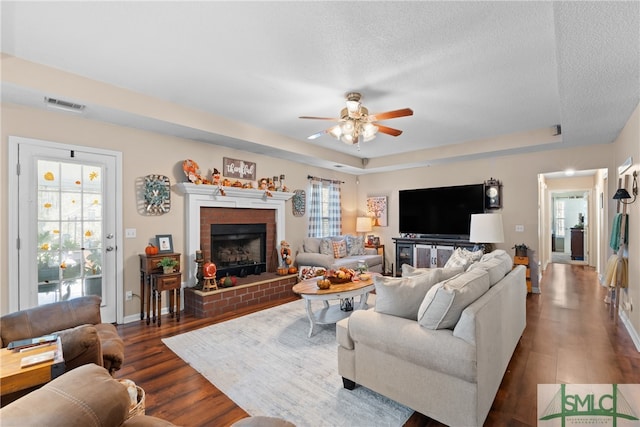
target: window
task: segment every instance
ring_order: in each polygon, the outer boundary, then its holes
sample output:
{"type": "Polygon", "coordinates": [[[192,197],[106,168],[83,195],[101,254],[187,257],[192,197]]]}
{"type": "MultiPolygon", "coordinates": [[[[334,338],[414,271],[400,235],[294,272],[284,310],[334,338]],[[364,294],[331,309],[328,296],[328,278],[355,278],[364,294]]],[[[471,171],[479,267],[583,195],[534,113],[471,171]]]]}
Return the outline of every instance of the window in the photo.
{"type": "Polygon", "coordinates": [[[308,233],[309,237],[318,237],[333,236],[341,234],[341,190],[339,181],[322,180],[317,178],[311,178],[311,185],[309,205],[309,226],[308,233]]]}
{"type": "Polygon", "coordinates": [[[562,200],[555,199],[555,235],[559,237],[565,237],[565,202],[562,200]]]}

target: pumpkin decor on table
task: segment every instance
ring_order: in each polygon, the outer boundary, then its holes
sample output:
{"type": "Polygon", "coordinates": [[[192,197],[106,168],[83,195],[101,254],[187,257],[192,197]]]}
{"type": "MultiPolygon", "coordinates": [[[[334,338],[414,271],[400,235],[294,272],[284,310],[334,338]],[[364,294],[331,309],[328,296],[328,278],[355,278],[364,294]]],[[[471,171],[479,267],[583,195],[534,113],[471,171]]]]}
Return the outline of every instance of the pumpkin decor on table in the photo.
{"type": "Polygon", "coordinates": [[[330,280],[322,278],[319,278],[316,283],[317,287],[322,290],[325,290],[330,288],[332,283],[330,280]]]}
{"type": "Polygon", "coordinates": [[[278,267],[276,271],[276,274],[279,275],[287,275],[288,273],[288,267],[284,266],[286,267],[278,267]]]}
{"type": "Polygon", "coordinates": [[[341,267],[336,270],[329,270],[326,277],[333,284],[347,283],[352,280],[353,276],[355,275],[355,271],[345,267],[341,267]]]}
{"type": "Polygon", "coordinates": [[[158,251],[158,247],[154,246],[153,244],[149,244],[145,249],[145,254],[150,256],[151,255],[157,255],[159,250],[158,251]]]}

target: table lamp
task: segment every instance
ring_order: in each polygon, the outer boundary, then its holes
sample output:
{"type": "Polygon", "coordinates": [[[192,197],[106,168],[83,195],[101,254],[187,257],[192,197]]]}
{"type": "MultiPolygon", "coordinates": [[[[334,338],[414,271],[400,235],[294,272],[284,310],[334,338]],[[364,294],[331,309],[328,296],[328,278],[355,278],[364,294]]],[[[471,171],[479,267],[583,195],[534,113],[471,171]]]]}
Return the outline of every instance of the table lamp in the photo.
{"type": "Polygon", "coordinates": [[[491,252],[494,248],[493,243],[500,243],[504,242],[504,238],[502,218],[502,214],[490,213],[485,213],[481,214],[471,214],[470,230],[470,234],[469,238],[470,242],[475,243],[484,248],[484,252],[487,253],[491,252]]]}
{"type": "Polygon", "coordinates": [[[372,221],[370,217],[357,217],[356,228],[356,232],[359,233],[366,233],[372,231],[372,221]]]}

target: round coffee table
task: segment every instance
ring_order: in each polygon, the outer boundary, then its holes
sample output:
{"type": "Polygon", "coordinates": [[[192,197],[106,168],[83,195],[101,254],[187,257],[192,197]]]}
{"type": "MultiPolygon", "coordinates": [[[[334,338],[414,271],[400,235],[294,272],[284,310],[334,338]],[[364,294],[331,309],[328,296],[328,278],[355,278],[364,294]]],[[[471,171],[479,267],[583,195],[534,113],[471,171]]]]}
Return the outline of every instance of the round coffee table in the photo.
{"type": "Polygon", "coordinates": [[[301,282],[293,286],[292,290],[303,298],[306,304],[306,310],[310,323],[309,338],[313,335],[314,326],[317,324],[333,324],[349,316],[354,309],[366,309],[368,294],[374,289],[373,278],[364,281],[352,282],[352,281],[340,284],[332,284],[329,289],[318,289],[317,284],[317,278],[312,278],[301,282]],[[311,304],[312,301],[322,301],[324,305],[322,309],[314,313],[311,304]],[[360,295],[359,303],[354,307],[353,298],[360,295]],[[340,304],[329,304],[329,300],[340,300],[340,304]]]}

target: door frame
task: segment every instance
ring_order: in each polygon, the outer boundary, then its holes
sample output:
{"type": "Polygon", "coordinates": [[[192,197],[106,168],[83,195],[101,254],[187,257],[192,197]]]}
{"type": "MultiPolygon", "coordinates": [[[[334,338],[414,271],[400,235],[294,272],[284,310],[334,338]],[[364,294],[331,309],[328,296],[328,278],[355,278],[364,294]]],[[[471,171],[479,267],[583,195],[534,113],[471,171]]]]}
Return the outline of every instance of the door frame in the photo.
{"type": "Polygon", "coordinates": [[[116,170],[114,171],[115,187],[115,240],[116,252],[115,256],[116,270],[115,274],[116,280],[116,295],[115,299],[116,311],[116,322],[120,324],[124,322],[124,309],[123,304],[124,300],[123,263],[123,208],[122,198],[123,190],[122,175],[123,171],[122,160],[122,152],[78,145],[62,143],[17,136],[8,136],[8,156],[7,160],[8,180],[8,237],[7,241],[8,251],[8,292],[9,312],[19,311],[19,292],[18,285],[12,287],[11,283],[19,283],[19,248],[18,211],[19,207],[18,188],[18,179],[19,144],[27,144],[64,150],[72,150],[90,152],[99,155],[114,156],[116,170]]]}

